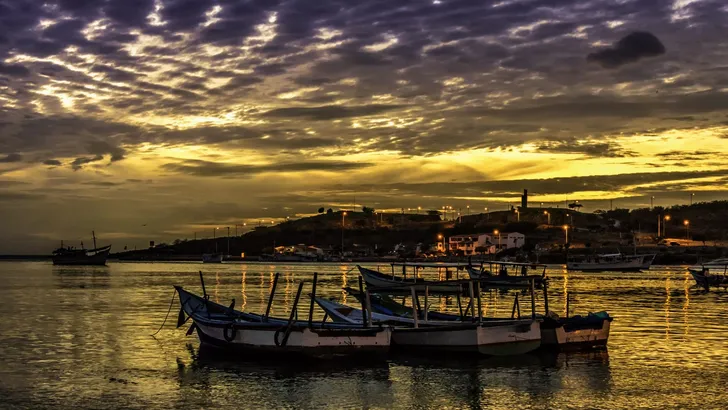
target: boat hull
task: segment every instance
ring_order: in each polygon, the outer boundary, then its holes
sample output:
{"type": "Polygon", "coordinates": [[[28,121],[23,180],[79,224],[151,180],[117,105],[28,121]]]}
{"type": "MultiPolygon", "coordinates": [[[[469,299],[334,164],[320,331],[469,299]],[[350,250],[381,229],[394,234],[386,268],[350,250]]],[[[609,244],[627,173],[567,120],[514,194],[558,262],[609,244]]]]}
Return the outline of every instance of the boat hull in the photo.
{"type": "Polygon", "coordinates": [[[728,287],[728,275],[722,274],[712,274],[709,269],[698,269],[688,268],[689,271],[698,286],[708,290],[712,287],[728,287]]]}
{"type": "Polygon", "coordinates": [[[392,338],[393,346],[410,350],[432,350],[441,352],[460,353],[477,353],[488,356],[504,356],[524,354],[538,349],[541,343],[541,336],[539,322],[534,320],[524,323],[497,325],[477,325],[444,326],[411,328],[395,328],[392,338]]]}
{"type": "MultiPolygon", "coordinates": [[[[365,268],[357,265],[361,275],[368,287],[392,290],[400,289],[404,292],[409,292],[410,288],[414,288],[416,292],[424,292],[426,288],[431,293],[468,293],[468,285],[457,281],[450,282],[444,281],[432,281],[409,279],[384,274],[380,272],[365,268]]],[[[479,280],[481,288],[525,288],[529,287],[532,279],[537,286],[542,286],[545,280],[542,276],[536,275],[522,277],[491,277],[483,278],[479,280]]]]}
{"type": "Polygon", "coordinates": [[[234,333],[224,326],[207,324],[193,319],[200,342],[213,347],[243,354],[248,353],[273,354],[290,354],[321,358],[349,357],[363,355],[386,355],[389,351],[391,340],[391,328],[374,328],[367,332],[358,329],[354,332],[348,332],[337,329],[333,330],[317,330],[306,328],[292,329],[284,347],[282,343],[285,335],[285,328],[281,326],[265,326],[258,328],[244,325],[236,328],[234,333]]]}
{"type": "Polygon", "coordinates": [[[608,259],[598,258],[597,260],[585,261],[567,261],[567,270],[573,271],[592,272],[638,272],[649,269],[655,257],[655,254],[645,254],[641,255],[619,255],[617,259],[608,259]]]}
{"type": "Polygon", "coordinates": [[[459,292],[462,286],[458,284],[439,284],[432,282],[421,280],[414,280],[401,278],[397,278],[383,274],[380,272],[358,266],[359,271],[368,287],[394,289],[401,287],[403,291],[409,291],[410,287],[414,287],[416,291],[421,292],[427,288],[429,292],[438,293],[454,293],[459,292]]]}
{"type": "Polygon", "coordinates": [[[223,255],[221,254],[203,254],[202,257],[202,262],[205,263],[222,263],[223,261],[223,255]]]}
{"type": "Polygon", "coordinates": [[[610,320],[603,319],[600,326],[593,326],[571,329],[561,325],[554,327],[542,326],[542,344],[544,348],[564,350],[578,350],[602,348],[606,346],[608,341],[610,330],[610,320]]]}
{"type": "Polygon", "coordinates": [[[392,328],[388,327],[376,327],[364,328],[360,326],[348,326],[295,321],[291,322],[273,318],[269,321],[262,321],[262,316],[238,312],[190,293],[177,286],[182,311],[192,319],[201,342],[214,347],[242,353],[262,353],[303,355],[320,358],[349,357],[377,354],[385,355],[388,351],[391,343],[392,328]],[[256,323],[250,320],[261,320],[256,323]]]}
{"type": "Polygon", "coordinates": [[[52,258],[53,265],[66,266],[80,266],[84,265],[91,266],[101,266],[105,265],[110,251],[110,249],[91,255],[59,255],[52,258]]]}

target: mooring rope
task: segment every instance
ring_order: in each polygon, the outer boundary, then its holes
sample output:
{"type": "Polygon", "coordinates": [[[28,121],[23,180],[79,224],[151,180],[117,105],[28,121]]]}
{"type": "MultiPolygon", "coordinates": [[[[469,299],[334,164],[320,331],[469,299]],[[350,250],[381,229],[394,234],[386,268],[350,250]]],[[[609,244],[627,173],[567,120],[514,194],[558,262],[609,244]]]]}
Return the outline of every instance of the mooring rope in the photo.
{"type": "Polygon", "coordinates": [[[171,299],[168,311],[162,324],[158,330],[150,336],[152,336],[153,337],[160,332],[165,324],[168,317],[171,311],[172,306],[174,302],[174,298],[175,298],[177,291],[175,287],[173,294],[172,299],[171,299]]]}

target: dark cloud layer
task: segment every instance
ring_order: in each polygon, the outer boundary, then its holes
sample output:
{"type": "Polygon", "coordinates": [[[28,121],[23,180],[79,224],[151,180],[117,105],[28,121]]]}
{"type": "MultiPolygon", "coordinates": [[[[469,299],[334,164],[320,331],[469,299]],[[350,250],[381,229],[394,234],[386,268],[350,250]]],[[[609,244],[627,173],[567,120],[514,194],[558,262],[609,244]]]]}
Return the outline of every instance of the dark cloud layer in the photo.
{"type": "Polygon", "coordinates": [[[590,53],[587,58],[590,61],[599,62],[604,68],[615,68],[625,64],[635,62],[642,58],[659,56],[665,53],[665,48],[658,38],[652,34],[647,32],[633,32],[623,38],[612,48],[607,48],[594,53],[590,53]]]}
{"type": "MultiPolygon", "coordinates": [[[[68,202],[68,219],[84,218],[76,212],[82,202],[91,226],[113,214],[112,224],[126,228],[123,218],[155,214],[170,225],[190,218],[237,217],[235,211],[264,216],[263,207],[288,206],[293,201],[350,201],[351,190],[366,190],[384,206],[394,206],[406,196],[416,198],[518,196],[521,188],[554,194],[628,189],[634,194],[668,185],[687,189],[695,177],[709,190],[724,174],[627,174],[630,163],[643,170],[647,161],[657,170],[685,165],[695,169],[725,169],[725,150],[704,135],[728,135],[728,59],[725,49],[726,8],[722,1],[530,0],[526,1],[416,0],[343,2],[338,0],[58,0],[54,2],[0,0],[0,173],[5,178],[29,178],[26,185],[3,185],[4,215],[14,210],[11,201],[22,199],[24,215],[44,215],[68,202]],[[217,206],[218,194],[192,213],[181,204],[175,213],[159,212],[160,206],[189,192],[189,180],[199,177],[216,188],[238,177],[254,195],[225,199],[232,206],[217,206]],[[498,168],[498,162],[442,168],[442,153],[467,154],[474,150],[501,152],[517,169],[498,168]],[[101,187],[106,197],[118,194],[126,206],[118,213],[90,204],[101,187]],[[295,172],[321,171],[302,188],[278,187],[295,172]],[[336,177],[357,172],[367,184],[334,187],[336,177]],[[569,177],[580,160],[590,164],[594,177],[569,177]],[[549,168],[549,175],[558,174],[562,165],[564,178],[540,180],[524,177],[549,168]],[[612,165],[625,175],[609,176],[596,164],[612,165]],[[524,150],[540,160],[513,159],[524,150]],[[428,165],[413,171],[404,169],[419,161],[428,165]],[[375,153],[403,162],[377,161],[375,153]],[[276,179],[276,184],[254,185],[266,178],[276,179]],[[566,153],[575,163],[557,163],[566,153]],[[481,179],[486,174],[497,181],[461,182],[481,179]]],[[[61,226],[63,218],[53,218],[46,225],[73,231],[85,221],[61,226]]],[[[31,223],[20,215],[14,232],[21,233],[31,223]]]]}
{"type": "Polygon", "coordinates": [[[249,165],[218,163],[200,160],[187,160],[179,163],[168,163],[161,166],[164,170],[191,175],[207,177],[234,176],[252,176],[256,174],[270,172],[290,172],[313,171],[327,171],[331,172],[352,170],[371,166],[374,164],[337,161],[306,161],[290,163],[279,163],[267,165],[249,165]]]}

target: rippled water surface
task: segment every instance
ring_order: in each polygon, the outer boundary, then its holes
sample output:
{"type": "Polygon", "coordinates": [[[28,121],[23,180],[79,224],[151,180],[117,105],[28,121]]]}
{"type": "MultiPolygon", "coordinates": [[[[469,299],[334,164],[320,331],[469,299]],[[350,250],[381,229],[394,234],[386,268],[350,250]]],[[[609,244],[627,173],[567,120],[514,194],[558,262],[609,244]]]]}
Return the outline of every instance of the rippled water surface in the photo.
{"type": "MultiPolygon", "coordinates": [[[[394,357],[385,362],[361,364],[314,364],[268,363],[258,360],[232,360],[199,348],[196,336],[185,336],[186,327],[174,329],[178,307],[176,300],[166,325],[156,338],[151,337],[165,319],[175,283],[199,292],[199,270],[204,269],[207,290],[213,300],[227,305],[234,297],[237,306],[253,312],[263,312],[275,271],[281,273],[273,314],[282,315],[290,312],[298,282],[319,271],[319,294],[347,301],[341,286],[357,286],[354,265],[314,264],[226,264],[214,266],[191,263],[113,263],[104,268],[61,268],[38,262],[1,262],[0,267],[0,408],[71,408],[83,409],[142,408],[330,408],[461,408],[530,409],[597,408],[605,409],[664,408],[725,409],[728,405],[728,291],[704,293],[692,288],[693,282],[684,268],[656,268],[641,274],[577,274],[551,269],[550,308],[562,315],[565,308],[564,291],[572,292],[571,313],[606,310],[615,317],[607,352],[525,356],[517,358],[475,359],[424,357],[394,357]]],[[[488,316],[510,315],[514,292],[485,292],[482,302],[488,316]]],[[[430,303],[438,310],[457,311],[453,298],[430,297],[430,303]]],[[[521,301],[524,313],[531,312],[527,297],[521,301]]],[[[543,310],[543,300],[539,294],[537,308],[543,310]]]]}

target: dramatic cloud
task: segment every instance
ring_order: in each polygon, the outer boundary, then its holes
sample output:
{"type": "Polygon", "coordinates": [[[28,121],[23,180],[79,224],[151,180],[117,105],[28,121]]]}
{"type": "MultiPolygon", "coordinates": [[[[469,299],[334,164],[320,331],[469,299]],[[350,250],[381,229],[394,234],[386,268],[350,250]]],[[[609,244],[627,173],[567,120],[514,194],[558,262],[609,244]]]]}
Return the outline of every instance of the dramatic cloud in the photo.
{"type": "Polygon", "coordinates": [[[317,171],[342,171],[368,167],[372,165],[368,163],[359,163],[335,161],[317,161],[290,163],[279,163],[267,165],[244,165],[228,164],[197,160],[188,160],[181,163],[169,163],[162,166],[165,170],[192,175],[209,177],[224,176],[251,176],[255,174],[269,172],[294,172],[317,171]]]}
{"type": "Polygon", "coordinates": [[[11,163],[18,162],[22,161],[22,157],[20,154],[14,153],[13,154],[9,154],[3,157],[0,157],[0,163],[11,163]]]}
{"type": "MultiPolygon", "coordinates": [[[[463,0],[338,1],[334,0],[206,0],[0,1],[0,173],[5,201],[0,204],[5,236],[31,238],[85,235],[89,229],[129,233],[129,243],[147,234],[158,240],[209,223],[302,215],[321,205],[351,208],[354,197],[380,209],[474,203],[505,207],[527,187],[547,201],[564,194],[588,202],[617,197],[635,206],[643,205],[647,189],[667,198],[680,198],[680,188],[711,198],[719,196],[724,175],[710,174],[728,168],[728,57],[724,46],[728,12],[723,1],[684,1],[543,0],[482,2],[463,0]],[[155,219],[156,231],[129,228],[155,219]],[[701,174],[680,174],[686,167],[701,174]]],[[[0,252],[19,243],[0,240],[0,252]]]]}
{"type": "Polygon", "coordinates": [[[633,32],[620,40],[613,48],[604,49],[594,53],[590,53],[587,58],[590,61],[599,62],[604,68],[615,68],[625,64],[635,62],[642,58],[659,56],[665,53],[665,48],[658,38],[652,34],[647,32],[633,32]]]}

